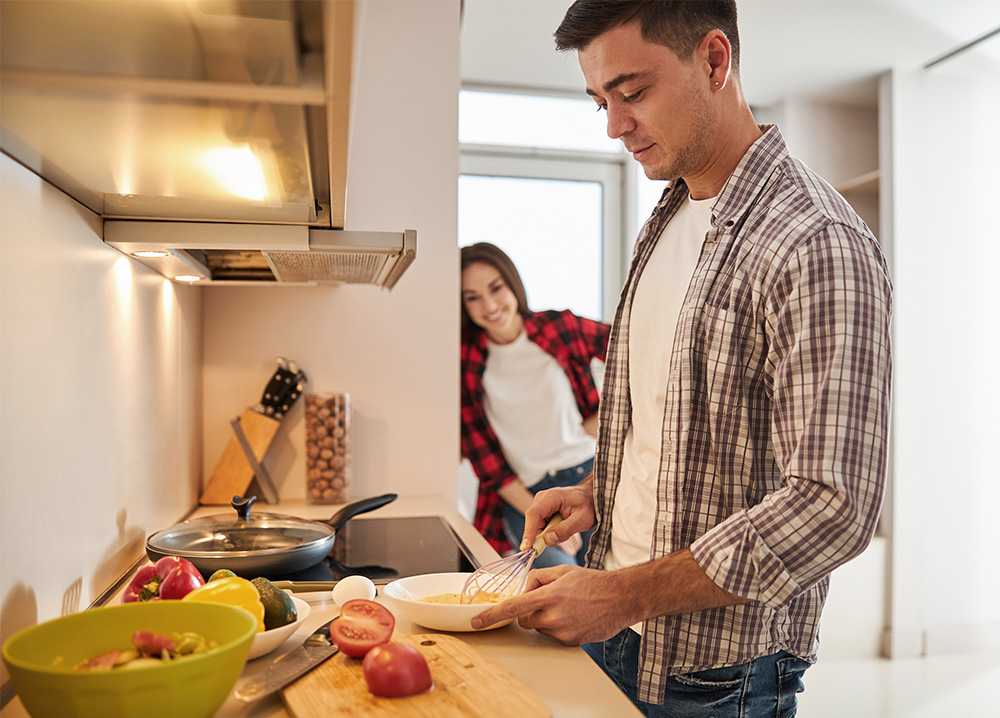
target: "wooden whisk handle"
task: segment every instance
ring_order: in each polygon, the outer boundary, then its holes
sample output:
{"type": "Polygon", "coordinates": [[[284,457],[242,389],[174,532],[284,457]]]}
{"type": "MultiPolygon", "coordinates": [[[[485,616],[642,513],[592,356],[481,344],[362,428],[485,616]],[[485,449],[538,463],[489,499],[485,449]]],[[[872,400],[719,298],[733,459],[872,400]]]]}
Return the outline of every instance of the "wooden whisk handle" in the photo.
{"type": "Polygon", "coordinates": [[[545,533],[563,521],[563,516],[558,512],[557,512],[551,516],[544,529],[536,537],[532,547],[535,552],[536,556],[541,554],[547,547],[544,538],[545,533]]]}

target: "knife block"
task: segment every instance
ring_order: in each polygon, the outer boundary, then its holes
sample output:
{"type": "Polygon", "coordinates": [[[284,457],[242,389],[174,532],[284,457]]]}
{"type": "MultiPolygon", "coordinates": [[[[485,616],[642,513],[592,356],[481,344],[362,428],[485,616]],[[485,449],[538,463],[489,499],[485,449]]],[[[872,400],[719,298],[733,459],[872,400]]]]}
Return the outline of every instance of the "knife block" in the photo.
{"type": "MultiPolygon", "coordinates": [[[[229,441],[201,495],[199,502],[203,505],[230,505],[234,495],[245,496],[255,476],[254,471],[236,435],[230,437],[229,441]]],[[[280,421],[254,411],[248,408],[239,420],[240,426],[257,461],[261,463],[275,436],[280,425],[280,421]]]]}

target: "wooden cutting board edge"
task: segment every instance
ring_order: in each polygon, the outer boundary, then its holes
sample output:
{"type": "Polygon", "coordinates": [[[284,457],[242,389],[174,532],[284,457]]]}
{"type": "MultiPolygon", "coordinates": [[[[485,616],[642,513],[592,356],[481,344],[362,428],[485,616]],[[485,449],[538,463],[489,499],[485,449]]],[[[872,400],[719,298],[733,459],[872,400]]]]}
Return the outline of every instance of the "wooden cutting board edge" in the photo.
{"type": "Polygon", "coordinates": [[[553,712],[524,683],[483,654],[460,639],[446,634],[418,634],[394,637],[393,642],[409,643],[423,652],[429,663],[434,684],[431,690],[414,696],[391,699],[373,696],[368,691],[362,674],[362,661],[339,654],[333,657],[284,690],[282,696],[289,713],[296,718],[337,718],[349,716],[425,718],[482,718],[514,716],[521,718],[551,718],[553,712]]]}

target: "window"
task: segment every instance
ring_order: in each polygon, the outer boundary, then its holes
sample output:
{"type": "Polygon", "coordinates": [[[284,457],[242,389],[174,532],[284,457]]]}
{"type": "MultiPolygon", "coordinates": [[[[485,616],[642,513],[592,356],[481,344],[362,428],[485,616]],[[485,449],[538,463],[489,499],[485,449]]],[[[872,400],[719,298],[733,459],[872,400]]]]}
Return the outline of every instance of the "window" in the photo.
{"type": "Polygon", "coordinates": [[[606,136],[605,115],[596,112],[596,103],[586,98],[575,99],[534,95],[522,95],[494,92],[461,91],[459,101],[459,139],[462,144],[496,145],[607,152],[623,154],[621,143],[606,136]]]}
{"type": "Polygon", "coordinates": [[[614,280],[620,273],[616,241],[604,242],[607,236],[617,237],[618,209],[620,202],[620,167],[614,164],[565,162],[535,158],[503,158],[471,155],[463,156],[459,192],[459,241],[462,246],[485,240],[501,247],[511,258],[522,277],[532,310],[569,309],[577,314],[600,320],[606,315],[605,308],[614,298],[605,296],[605,287],[613,287],[614,280]]]}
{"type": "Polygon", "coordinates": [[[567,308],[583,316],[611,321],[636,235],[662,190],[663,182],[650,183],[619,141],[607,137],[605,119],[592,100],[464,90],[460,95],[459,137],[462,144],[461,176],[459,186],[459,245],[488,240],[508,252],[522,276],[532,310],[567,308]]]}

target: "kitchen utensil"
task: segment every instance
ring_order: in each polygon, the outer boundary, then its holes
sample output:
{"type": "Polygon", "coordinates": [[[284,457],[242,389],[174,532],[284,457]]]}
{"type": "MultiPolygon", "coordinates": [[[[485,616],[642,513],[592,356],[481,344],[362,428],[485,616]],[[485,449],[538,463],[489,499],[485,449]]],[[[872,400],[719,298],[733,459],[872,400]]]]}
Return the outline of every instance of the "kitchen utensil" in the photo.
{"type": "Polygon", "coordinates": [[[111,716],[142,716],[146,718],[188,718],[213,715],[224,702],[241,673],[258,626],[257,619],[245,610],[217,603],[165,600],[114,605],[87,610],[31,626],[13,635],[3,646],[3,654],[14,688],[32,718],[107,718],[111,716]],[[77,671],[74,667],[81,662],[114,650],[131,648],[131,635],[138,629],[167,635],[191,631],[219,645],[204,653],[139,668],[102,671],[77,671]]]}
{"type": "Polygon", "coordinates": [[[549,520],[542,532],[537,535],[532,546],[521,552],[484,565],[473,572],[461,590],[461,599],[463,603],[472,603],[478,594],[483,591],[497,594],[505,598],[519,594],[523,591],[527,575],[534,560],[547,547],[544,540],[544,534],[564,520],[558,511],[549,520]]]}
{"type": "Polygon", "coordinates": [[[275,650],[299,628],[312,612],[310,604],[294,596],[290,597],[296,608],[296,620],[292,623],[255,634],[247,660],[254,660],[275,650]]]}
{"type": "Polygon", "coordinates": [[[483,718],[499,716],[516,716],[520,718],[548,718],[553,713],[524,683],[482,653],[456,637],[443,634],[394,636],[393,642],[410,644],[422,652],[429,664],[434,685],[430,690],[411,696],[399,698],[379,698],[369,692],[363,676],[362,661],[338,654],[285,689],[283,695],[286,707],[295,718],[347,718],[362,714],[370,718],[483,718]]]}
{"type": "MultiPolygon", "coordinates": [[[[457,598],[471,573],[466,572],[427,574],[400,579],[383,586],[382,596],[393,611],[428,629],[453,632],[469,632],[474,630],[471,625],[472,618],[496,604],[457,604],[430,603],[420,600],[425,597],[451,593],[457,598]]],[[[490,630],[506,626],[515,619],[512,618],[480,630],[490,630]]]]}
{"type": "Polygon", "coordinates": [[[146,553],[152,561],[170,555],[183,557],[192,562],[206,577],[218,569],[226,568],[245,578],[293,573],[319,563],[333,548],[336,533],[349,519],[359,514],[372,511],[397,499],[395,493],[364,499],[348,504],[326,521],[313,521],[277,514],[249,512],[256,498],[233,497],[232,504],[238,515],[214,515],[192,519],[152,534],[146,540],[146,553]]]}
{"type": "Polygon", "coordinates": [[[307,380],[305,373],[293,362],[278,356],[277,368],[263,389],[260,400],[232,422],[234,432],[207,483],[200,498],[200,504],[228,504],[233,494],[245,494],[255,478],[267,501],[271,503],[277,503],[277,494],[261,462],[271,444],[284,416],[301,394],[307,380]]]}
{"type": "Polygon", "coordinates": [[[234,690],[234,697],[243,702],[253,702],[278,690],[315,668],[338,652],[338,648],[331,642],[329,630],[331,622],[337,619],[332,619],[318,628],[297,648],[276,658],[264,672],[241,679],[234,690]]]}

